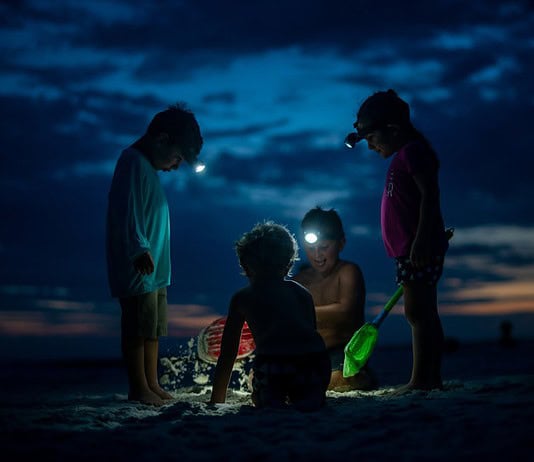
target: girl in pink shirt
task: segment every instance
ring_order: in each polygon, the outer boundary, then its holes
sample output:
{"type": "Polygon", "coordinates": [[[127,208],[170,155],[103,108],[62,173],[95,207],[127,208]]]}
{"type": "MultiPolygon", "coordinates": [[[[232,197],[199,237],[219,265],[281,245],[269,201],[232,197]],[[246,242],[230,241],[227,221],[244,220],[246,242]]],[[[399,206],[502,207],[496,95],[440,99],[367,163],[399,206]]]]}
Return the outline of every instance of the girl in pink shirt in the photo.
{"type": "Polygon", "coordinates": [[[397,270],[396,282],[403,285],[405,315],[412,329],[413,365],[410,382],[399,390],[442,388],[441,363],[443,344],[443,332],[437,305],[437,283],[442,273],[444,257],[448,247],[440,205],[440,195],[438,177],[439,161],[430,143],[411,123],[409,105],[391,89],[373,94],[360,106],[354,127],[358,130],[347,137],[346,144],[351,147],[364,138],[370,150],[376,151],[383,159],[392,158],[387,173],[381,206],[381,224],[383,240],[387,254],[395,259],[397,270]]]}

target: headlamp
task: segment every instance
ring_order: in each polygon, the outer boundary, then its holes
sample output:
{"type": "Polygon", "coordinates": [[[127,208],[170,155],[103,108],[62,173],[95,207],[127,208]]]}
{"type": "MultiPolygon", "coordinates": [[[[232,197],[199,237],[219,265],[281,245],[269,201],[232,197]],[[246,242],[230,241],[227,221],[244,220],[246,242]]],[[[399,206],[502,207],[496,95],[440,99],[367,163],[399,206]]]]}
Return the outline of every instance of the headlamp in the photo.
{"type": "Polygon", "coordinates": [[[387,125],[386,121],[380,120],[375,122],[364,127],[361,122],[356,122],[352,125],[356,130],[356,132],[352,132],[347,135],[345,139],[344,144],[349,148],[354,148],[357,143],[363,139],[372,132],[376,130],[381,129],[387,125]]]}
{"type": "Polygon", "coordinates": [[[357,132],[350,132],[346,137],[344,143],[348,148],[354,148],[357,143],[363,139],[357,132]]]}
{"type": "Polygon", "coordinates": [[[205,170],[206,166],[203,162],[199,161],[198,161],[192,166],[196,174],[203,172],[205,170]]]}
{"type": "Polygon", "coordinates": [[[186,151],[181,153],[181,157],[189,164],[195,173],[200,173],[205,170],[206,166],[202,161],[198,160],[198,153],[191,149],[192,150],[186,151]]]}
{"type": "Polygon", "coordinates": [[[304,232],[304,239],[307,243],[312,244],[316,243],[319,239],[319,237],[320,233],[317,231],[308,231],[304,232]]]}
{"type": "Polygon", "coordinates": [[[312,228],[307,230],[303,231],[303,235],[304,239],[307,244],[316,244],[320,240],[336,240],[343,239],[344,233],[340,234],[328,229],[320,229],[322,230],[312,228]]]}

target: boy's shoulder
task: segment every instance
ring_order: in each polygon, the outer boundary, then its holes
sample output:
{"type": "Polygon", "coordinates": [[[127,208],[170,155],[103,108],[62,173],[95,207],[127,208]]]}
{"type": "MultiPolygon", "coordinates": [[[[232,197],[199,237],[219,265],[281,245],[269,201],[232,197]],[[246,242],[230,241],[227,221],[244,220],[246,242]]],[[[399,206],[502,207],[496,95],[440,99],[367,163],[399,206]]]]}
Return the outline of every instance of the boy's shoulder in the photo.
{"type": "Polygon", "coordinates": [[[136,161],[141,157],[141,153],[138,150],[131,146],[127,147],[121,151],[119,159],[124,160],[134,161],[135,159],[136,161]]]}
{"type": "Polygon", "coordinates": [[[340,264],[337,271],[340,272],[346,272],[361,271],[360,266],[356,263],[351,261],[343,260],[339,260],[340,264]]]}
{"type": "Polygon", "coordinates": [[[337,272],[338,279],[340,284],[357,282],[363,279],[363,273],[360,267],[357,263],[343,260],[340,265],[337,272]]]}
{"type": "Polygon", "coordinates": [[[130,146],[121,151],[120,155],[117,160],[116,168],[122,171],[128,171],[132,169],[138,170],[142,169],[145,163],[145,159],[143,155],[136,149],[130,146]]]}

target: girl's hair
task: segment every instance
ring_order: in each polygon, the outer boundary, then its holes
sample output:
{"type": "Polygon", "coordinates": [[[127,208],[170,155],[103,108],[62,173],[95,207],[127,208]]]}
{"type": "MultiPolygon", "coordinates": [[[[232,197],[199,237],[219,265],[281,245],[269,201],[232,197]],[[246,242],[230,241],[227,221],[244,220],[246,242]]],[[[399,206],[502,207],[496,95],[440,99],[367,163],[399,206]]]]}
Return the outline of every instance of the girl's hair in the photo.
{"type": "Polygon", "coordinates": [[[428,149],[432,152],[438,161],[437,154],[431,144],[423,134],[413,126],[410,117],[410,109],[408,103],[401,99],[393,89],[389,89],[386,91],[379,91],[368,97],[360,107],[357,116],[357,126],[373,126],[378,128],[382,128],[389,124],[393,123],[397,124],[411,135],[414,140],[418,140],[425,144],[428,149]]]}
{"type": "Polygon", "coordinates": [[[296,260],[298,260],[298,245],[296,239],[284,225],[277,224],[272,221],[265,221],[254,226],[251,231],[244,233],[240,239],[235,243],[235,249],[241,266],[245,265],[252,269],[258,275],[262,277],[274,277],[287,274],[296,260]]]}

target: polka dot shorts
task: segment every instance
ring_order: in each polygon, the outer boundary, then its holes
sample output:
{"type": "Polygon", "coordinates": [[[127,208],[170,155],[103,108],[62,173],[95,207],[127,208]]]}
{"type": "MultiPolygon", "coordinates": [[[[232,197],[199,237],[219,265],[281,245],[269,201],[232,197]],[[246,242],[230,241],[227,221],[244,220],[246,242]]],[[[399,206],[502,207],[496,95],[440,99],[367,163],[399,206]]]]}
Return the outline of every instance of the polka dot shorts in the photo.
{"type": "Polygon", "coordinates": [[[412,263],[409,257],[401,257],[395,258],[396,264],[396,281],[399,285],[404,283],[419,282],[430,285],[436,285],[441,276],[443,269],[444,258],[440,256],[435,258],[433,263],[422,268],[415,268],[412,263]]]}

